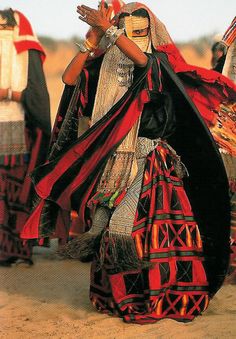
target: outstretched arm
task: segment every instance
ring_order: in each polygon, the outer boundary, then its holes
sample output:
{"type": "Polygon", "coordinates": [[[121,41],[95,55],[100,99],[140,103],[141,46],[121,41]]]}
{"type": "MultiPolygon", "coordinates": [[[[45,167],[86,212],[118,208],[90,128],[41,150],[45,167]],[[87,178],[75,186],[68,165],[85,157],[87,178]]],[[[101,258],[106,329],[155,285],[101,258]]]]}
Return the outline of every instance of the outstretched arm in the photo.
{"type": "MultiPolygon", "coordinates": [[[[79,51],[69,64],[65,70],[63,74],[62,79],[65,84],[71,85],[75,85],[80,74],[87,60],[90,53],[88,49],[83,52],[79,51]]],[[[104,33],[99,27],[98,25],[91,26],[88,33],[86,41],[87,45],[91,50],[96,49],[104,33]]],[[[112,12],[112,7],[105,8],[105,4],[104,6],[103,2],[99,9],[94,11],[99,14],[98,16],[100,20],[99,22],[105,24],[109,27],[111,26],[110,20],[112,12]]],[[[80,16],[79,19],[86,22],[85,19],[85,14],[84,9],[80,10],[80,6],[77,7],[77,12],[84,17],[80,16]]]]}
{"type": "MultiPolygon", "coordinates": [[[[112,10],[111,6],[106,9],[104,4],[102,4],[99,10],[92,9],[84,5],[77,7],[77,11],[80,15],[79,19],[85,22],[91,26],[90,34],[87,40],[90,45],[94,47],[98,45],[101,39],[104,34],[112,25],[110,18],[112,10]]],[[[133,61],[135,65],[142,67],[146,66],[147,62],[147,57],[140,49],[135,43],[122,34],[115,42],[118,48],[133,61]]],[[[64,82],[69,85],[74,85],[76,82],[80,74],[89,55],[90,51],[85,51],[84,53],[78,52],[67,67],[64,73],[62,78],[64,82]]]]}
{"type": "MultiPolygon", "coordinates": [[[[89,24],[90,26],[99,28],[104,34],[108,28],[112,26],[112,23],[109,21],[104,13],[105,8],[101,4],[101,10],[94,10],[87,6],[83,5],[77,7],[77,12],[82,16],[78,17],[83,21],[89,24]]],[[[116,41],[117,47],[137,65],[142,67],[146,66],[147,62],[147,57],[136,44],[124,35],[122,33],[116,41]]]]}
{"type": "MultiPolygon", "coordinates": [[[[83,53],[79,51],[71,61],[67,67],[66,68],[62,76],[62,79],[65,84],[70,85],[75,85],[80,74],[87,60],[90,53],[89,49],[84,51],[83,53]]],[[[98,29],[91,29],[87,38],[87,41],[93,46],[97,46],[99,43],[102,35],[101,34],[98,29]]]]}

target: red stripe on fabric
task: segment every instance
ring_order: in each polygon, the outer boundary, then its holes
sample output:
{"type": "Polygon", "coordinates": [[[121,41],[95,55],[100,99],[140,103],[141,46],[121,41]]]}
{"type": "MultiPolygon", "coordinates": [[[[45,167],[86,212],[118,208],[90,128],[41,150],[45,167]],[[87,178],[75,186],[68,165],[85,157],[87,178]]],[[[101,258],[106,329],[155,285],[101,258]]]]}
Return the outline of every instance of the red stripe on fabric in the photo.
{"type": "MultiPolygon", "coordinates": [[[[65,205],[65,198],[71,195],[77,188],[80,184],[84,182],[91,172],[97,162],[102,159],[104,155],[108,153],[110,149],[120,141],[127,134],[134,124],[138,118],[142,111],[144,103],[149,99],[147,97],[146,99],[147,91],[143,90],[137,98],[133,100],[126,113],[124,118],[114,127],[112,134],[109,139],[86,163],[82,168],[78,176],[75,177],[75,179],[66,189],[61,195],[57,201],[57,202],[62,208],[67,209],[69,208],[69,201],[65,205]]],[[[120,110],[123,108],[121,106],[120,110]]]]}
{"type": "MultiPolygon", "coordinates": [[[[77,101],[78,97],[80,98],[80,102],[81,102],[83,108],[85,107],[88,102],[88,88],[89,74],[88,70],[86,68],[83,70],[85,77],[85,84],[84,93],[83,91],[79,91],[77,97],[76,99],[75,97],[75,101],[77,101]]],[[[80,116],[84,115],[82,113],[81,107],[79,107],[79,111],[78,112],[79,116],[80,116]]]]}
{"type": "Polygon", "coordinates": [[[10,166],[13,167],[15,166],[16,162],[16,155],[12,155],[11,157],[11,161],[10,166]]]}
{"type": "MultiPolygon", "coordinates": [[[[47,198],[50,193],[53,186],[61,175],[65,173],[73,163],[77,161],[79,157],[83,156],[83,155],[87,148],[95,139],[99,137],[103,131],[110,123],[121,111],[130,97],[130,95],[120,108],[109,121],[105,122],[102,127],[96,130],[84,140],[77,144],[68,151],[65,156],[66,156],[67,161],[62,157],[57,164],[56,168],[52,171],[37,184],[35,188],[39,196],[43,198],[47,198]]],[[[132,126],[131,121],[135,121],[133,120],[129,121],[130,117],[125,119],[124,120],[124,131],[117,129],[117,125],[115,128],[117,135],[114,135],[114,139],[110,138],[109,142],[104,145],[97,153],[100,153],[95,155],[97,159],[104,156],[104,150],[107,151],[123,137],[132,126]]],[[[72,183],[66,191],[71,190],[71,192],[76,188],[77,182],[85,179],[88,174],[88,168],[91,169],[95,163],[95,159],[94,157],[87,162],[85,167],[80,174],[78,181],[76,177],[76,184],[72,183]]],[[[143,101],[148,100],[146,91],[142,93],[143,101]]],[[[129,112],[131,116],[133,112],[129,112]]],[[[137,105],[137,100],[135,102],[137,105]]]]}
{"type": "MultiPolygon", "coordinates": [[[[94,178],[93,182],[88,188],[86,191],[86,193],[83,197],[83,199],[81,203],[80,204],[80,208],[78,212],[78,213],[80,216],[82,224],[85,225],[87,224],[87,219],[86,222],[84,218],[85,216],[85,209],[87,206],[87,201],[88,201],[96,183],[99,176],[99,174],[94,178]]],[[[70,200],[66,194],[63,193],[57,201],[57,205],[58,204],[61,206],[65,206],[67,207],[66,209],[71,211],[70,200]]],[[[68,194],[70,194],[69,192],[68,194]]]]}
{"type": "MultiPolygon", "coordinates": [[[[84,108],[86,104],[86,100],[84,95],[82,91],[81,90],[80,97],[80,101],[83,107],[84,108]]],[[[82,112],[81,108],[79,108],[79,113],[80,117],[82,115],[81,111],[82,112]]]]}
{"type": "Polygon", "coordinates": [[[126,299],[126,288],[124,280],[122,273],[120,274],[118,274],[110,275],[109,279],[112,286],[118,286],[118,288],[115,288],[113,289],[114,297],[117,303],[119,303],[123,300],[126,299]]]}
{"type": "MultiPolygon", "coordinates": [[[[107,121],[101,128],[96,130],[89,136],[81,142],[70,149],[66,154],[66,163],[63,156],[57,164],[56,168],[52,171],[38,183],[35,187],[37,192],[39,196],[43,198],[47,198],[51,191],[52,187],[61,175],[66,172],[67,169],[83,155],[87,148],[102,132],[107,126],[110,122],[107,121]]],[[[119,114],[123,107],[129,99],[128,97],[127,100],[111,119],[112,120],[119,114]]]]}
{"type": "Polygon", "coordinates": [[[153,90],[152,74],[152,69],[151,67],[148,71],[147,76],[148,83],[148,87],[150,91],[153,90]]]}
{"type": "Polygon", "coordinates": [[[19,201],[23,204],[25,204],[27,201],[29,197],[30,190],[32,182],[30,177],[29,176],[30,173],[32,172],[36,165],[37,157],[39,153],[42,140],[43,133],[41,132],[43,131],[38,128],[36,128],[36,140],[35,145],[33,145],[31,154],[30,159],[29,165],[27,171],[24,181],[20,196],[19,197],[19,201]]]}
{"type": "Polygon", "coordinates": [[[85,67],[84,72],[86,80],[85,85],[85,95],[84,93],[85,99],[84,97],[85,101],[85,104],[87,104],[88,100],[88,89],[89,73],[88,71],[85,67]]]}
{"type": "Polygon", "coordinates": [[[41,201],[30,216],[26,223],[25,224],[20,235],[22,239],[37,239],[39,236],[39,228],[41,213],[45,203],[42,199],[41,201]]]}
{"type": "Polygon", "coordinates": [[[9,162],[9,158],[6,154],[4,157],[4,166],[8,166],[9,162]]]}
{"type": "Polygon", "coordinates": [[[159,84],[160,84],[159,88],[159,92],[162,92],[163,88],[162,81],[162,73],[160,65],[160,61],[157,57],[158,70],[159,84]]]}

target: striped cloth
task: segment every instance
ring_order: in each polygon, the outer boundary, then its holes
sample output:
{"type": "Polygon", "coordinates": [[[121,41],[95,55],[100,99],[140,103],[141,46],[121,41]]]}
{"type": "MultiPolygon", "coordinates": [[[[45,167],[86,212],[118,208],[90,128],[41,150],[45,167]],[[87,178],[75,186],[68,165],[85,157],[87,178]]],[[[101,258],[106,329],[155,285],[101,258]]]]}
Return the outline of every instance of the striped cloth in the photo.
{"type": "Polygon", "coordinates": [[[228,46],[230,46],[232,44],[236,37],[236,17],[234,17],[234,18],[230,25],[224,34],[222,38],[222,42],[223,42],[228,46]]]}

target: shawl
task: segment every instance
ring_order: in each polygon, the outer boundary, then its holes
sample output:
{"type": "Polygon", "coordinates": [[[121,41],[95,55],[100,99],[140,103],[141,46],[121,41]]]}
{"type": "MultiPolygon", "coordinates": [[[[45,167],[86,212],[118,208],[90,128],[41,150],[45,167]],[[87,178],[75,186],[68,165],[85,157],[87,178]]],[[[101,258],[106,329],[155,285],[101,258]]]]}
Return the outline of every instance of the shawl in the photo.
{"type": "Polygon", "coordinates": [[[14,12],[15,18],[17,22],[17,25],[14,30],[14,43],[17,53],[20,53],[27,50],[34,49],[39,51],[40,53],[41,58],[42,62],[44,61],[46,56],[43,48],[33,30],[30,23],[26,17],[20,12],[16,10],[14,12]]]}
{"type": "Polygon", "coordinates": [[[131,13],[136,10],[143,8],[148,12],[150,20],[151,38],[153,47],[156,51],[165,53],[166,56],[175,73],[177,73],[183,82],[186,91],[198,109],[208,126],[216,125],[217,117],[215,113],[222,101],[229,101],[234,102],[236,99],[236,87],[231,80],[215,71],[206,69],[188,64],[186,62],[178,49],[172,40],[165,26],[150,10],[147,6],[137,2],[133,2],[123,6],[115,18],[117,23],[120,13],[131,13]]]}

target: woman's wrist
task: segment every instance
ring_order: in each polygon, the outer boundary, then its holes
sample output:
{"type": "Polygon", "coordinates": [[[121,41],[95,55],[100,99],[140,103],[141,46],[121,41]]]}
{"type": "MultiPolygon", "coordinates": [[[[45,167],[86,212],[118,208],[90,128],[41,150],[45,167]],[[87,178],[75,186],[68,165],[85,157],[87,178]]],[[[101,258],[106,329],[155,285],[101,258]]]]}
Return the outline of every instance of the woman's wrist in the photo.
{"type": "Polygon", "coordinates": [[[84,42],[80,44],[76,43],[77,47],[78,46],[80,53],[86,53],[86,54],[91,56],[92,58],[94,55],[94,51],[98,48],[98,44],[95,45],[93,42],[92,43],[88,37],[84,42]]]}
{"type": "Polygon", "coordinates": [[[100,27],[101,31],[102,29],[103,35],[107,30],[108,29],[113,25],[111,23],[107,21],[107,22],[102,23],[102,25],[100,27]]]}
{"type": "Polygon", "coordinates": [[[95,43],[88,38],[84,41],[84,46],[91,52],[98,48],[98,42],[95,43]]]}
{"type": "Polygon", "coordinates": [[[105,32],[105,34],[104,34],[109,43],[108,46],[108,48],[116,43],[116,42],[120,36],[124,34],[124,30],[123,28],[119,29],[118,27],[111,25],[105,32]]]}

